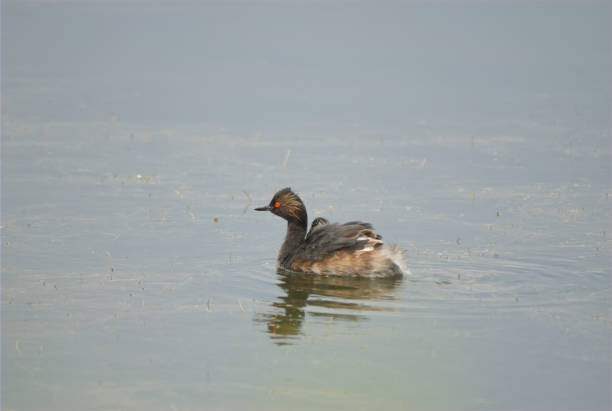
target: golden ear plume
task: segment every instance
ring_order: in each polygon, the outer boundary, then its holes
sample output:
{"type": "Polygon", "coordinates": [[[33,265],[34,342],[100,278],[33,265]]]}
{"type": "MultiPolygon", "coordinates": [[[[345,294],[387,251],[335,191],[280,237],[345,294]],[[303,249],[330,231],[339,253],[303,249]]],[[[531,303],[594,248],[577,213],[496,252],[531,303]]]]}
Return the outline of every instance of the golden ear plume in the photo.
{"type": "Polygon", "coordinates": [[[298,197],[292,192],[288,192],[280,195],[278,201],[281,205],[287,212],[289,214],[294,217],[300,221],[302,220],[298,213],[299,210],[303,208],[302,204],[298,197]]]}

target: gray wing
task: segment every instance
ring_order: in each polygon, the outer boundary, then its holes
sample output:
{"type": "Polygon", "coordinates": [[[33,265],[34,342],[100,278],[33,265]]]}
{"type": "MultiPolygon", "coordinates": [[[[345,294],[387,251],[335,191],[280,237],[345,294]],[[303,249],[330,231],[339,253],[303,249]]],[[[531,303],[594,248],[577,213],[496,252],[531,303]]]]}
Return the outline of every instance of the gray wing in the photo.
{"type": "Polygon", "coordinates": [[[363,249],[367,244],[377,246],[382,244],[381,237],[375,233],[371,224],[357,221],[352,221],[347,223],[341,224],[336,223],[319,225],[313,228],[306,238],[299,257],[314,260],[319,260],[331,254],[340,250],[346,250],[350,251],[363,249]]]}

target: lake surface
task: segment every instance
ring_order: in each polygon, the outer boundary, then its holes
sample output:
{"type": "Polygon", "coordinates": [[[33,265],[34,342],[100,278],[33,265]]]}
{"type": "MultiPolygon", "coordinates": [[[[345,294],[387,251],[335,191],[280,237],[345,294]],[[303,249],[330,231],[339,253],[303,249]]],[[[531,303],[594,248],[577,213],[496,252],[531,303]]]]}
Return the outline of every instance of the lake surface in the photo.
{"type": "Polygon", "coordinates": [[[5,1],[2,10],[2,408],[9,410],[245,410],[456,410],[607,410],[611,408],[611,268],[610,7],[608,3],[415,2],[406,4],[278,2],[245,3],[73,2],[5,1]],[[412,275],[397,279],[307,276],[276,271],[275,261],[287,224],[271,214],[251,211],[288,185],[304,199],[311,220],[320,215],[334,221],[370,221],[386,241],[405,248],[412,275]]]}

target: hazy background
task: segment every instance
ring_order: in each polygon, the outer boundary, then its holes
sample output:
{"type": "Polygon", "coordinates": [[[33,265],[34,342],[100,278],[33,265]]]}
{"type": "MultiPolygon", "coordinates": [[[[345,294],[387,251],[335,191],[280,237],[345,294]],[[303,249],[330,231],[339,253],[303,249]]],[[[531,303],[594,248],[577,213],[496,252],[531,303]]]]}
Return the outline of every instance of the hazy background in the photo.
{"type": "Polygon", "coordinates": [[[611,6],[609,2],[486,1],[406,2],[310,2],[30,1],[2,1],[2,409],[68,409],[450,409],[608,410],[611,404],[610,219],[611,6]],[[335,221],[370,220],[386,240],[406,249],[413,275],[403,280],[368,280],[277,275],[274,260],[284,234],[285,222],[251,208],[267,203],[276,190],[289,185],[302,195],[311,218],[322,215],[335,221]]]}
{"type": "Polygon", "coordinates": [[[404,132],[420,122],[467,127],[476,120],[490,123],[536,119],[606,126],[609,115],[610,17],[607,2],[382,2],[285,2],[13,1],[3,1],[3,95],[5,116],[31,121],[105,121],[116,115],[122,122],[135,122],[148,125],[202,123],[220,127],[241,127],[246,132],[306,133],[315,130],[341,130],[345,133],[374,129],[389,132],[404,132]]]}

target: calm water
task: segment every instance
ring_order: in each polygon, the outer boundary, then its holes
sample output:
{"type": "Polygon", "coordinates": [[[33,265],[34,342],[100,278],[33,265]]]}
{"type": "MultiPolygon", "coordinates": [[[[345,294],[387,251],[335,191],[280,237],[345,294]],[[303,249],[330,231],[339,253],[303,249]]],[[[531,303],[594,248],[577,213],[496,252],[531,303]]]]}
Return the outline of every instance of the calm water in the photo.
{"type": "Polygon", "coordinates": [[[159,410],[311,410],[437,410],[450,409],[606,410],[611,408],[610,211],[610,8],[608,4],[419,3],[376,5],[372,3],[219,3],[170,5],[163,3],[92,4],[6,1],[2,7],[2,408],[19,410],[112,409],[159,410]],[[310,217],[324,216],[334,221],[369,220],[386,239],[406,249],[412,275],[401,279],[370,279],[293,275],[275,270],[275,257],[286,229],[283,220],[251,209],[267,203],[276,190],[289,185],[304,198],[310,217]]]}

